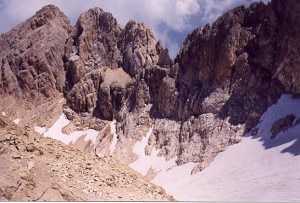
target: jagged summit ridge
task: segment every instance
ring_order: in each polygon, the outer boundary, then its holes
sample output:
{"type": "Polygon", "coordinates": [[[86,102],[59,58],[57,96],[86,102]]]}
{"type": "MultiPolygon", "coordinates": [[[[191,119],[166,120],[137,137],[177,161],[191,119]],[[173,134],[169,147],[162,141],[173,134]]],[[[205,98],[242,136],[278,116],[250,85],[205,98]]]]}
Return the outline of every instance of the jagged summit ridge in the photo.
{"type": "MultiPolygon", "coordinates": [[[[179,165],[191,162],[198,163],[192,173],[204,169],[219,152],[223,151],[230,145],[239,142],[242,136],[257,124],[261,115],[285,93],[299,94],[299,25],[299,0],[273,0],[270,4],[254,3],[249,7],[238,7],[221,16],[214,24],[195,29],[186,39],[176,58],[173,62],[159,40],[155,39],[153,32],[144,24],[131,21],[122,29],[113,16],[99,8],[91,9],[80,16],[76,25],[72,27],[66,17],[54,7],[45,7],[34,16],[1,37],[0,65],[1,69],[0,95],[14,95],[17,101],[29,100],[39,107],[38,101],[47,103],[52,98],[57,96],[66,100],[62,110],[72,123],[72,130],[92,128],[100,131],[96,144],[88,147],[100,154],[110,154],[109,145],[113,139],[108,126],[111,121],[116,120],[117,143],[112,155],[127,163],[133,163],[137,158],[132,151],[133,145],[154,127],[144,150],[149,156],[153,149],[159,150],[158,155],[170,160],[174,158],[179,165]],[[41,22],[32,29],[31,22],[38,22],[39,16],[47,16],[41,22]]],[[[46,125],[40,121],[40,126],[46,125]]]]}
{"type": "Polygon", "coordinates": [[[1,68],[1,81],[2,81],[0,90],[2,94],[14,94],[20,97],[31,97],[36,98],[42,95],[50,97],[62,91],[65,83],[64,65],[63,58],[65,46],[65,42],[72,28],[68,19],[58,8],[52,5],[49,5],[37,12],[37,14],[19,25],[8,33],[2,35],[0,56],[1,56],[0,64],[1,68]]]}

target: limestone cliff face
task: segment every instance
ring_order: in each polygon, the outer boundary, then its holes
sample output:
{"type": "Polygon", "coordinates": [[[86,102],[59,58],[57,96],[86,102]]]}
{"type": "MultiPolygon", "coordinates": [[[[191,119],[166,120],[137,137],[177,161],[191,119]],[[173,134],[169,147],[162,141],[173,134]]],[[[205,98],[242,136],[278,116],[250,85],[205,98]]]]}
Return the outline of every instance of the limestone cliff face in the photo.
{"type": "MultiPolygon", "coordinates": [[[[42,94],[51,98],[56,92],[63,92],[67,102],[64,109],[69,119],[74,120],[78,128],[90,127],[100,130],[104,127],[100,121],[117,121],[118,142],[113,155],[128,162],[134,161],[126,158],[134,143],[142,138],[152,125],[154,129],[145,150],[148,154],[154,147],[160,150],[160,155],[168,158],[177,157],[177,164],[183,164],[191,161],[199,163],[194,172],[207,166],[220,151],[224,151],[229,145],[239,142],[241,136],[253,127],[267,107],[275,102],[283,92],[299,94],[300,62],[299,58],[300,48],[299,23],[300,3],[296,0],[274,0],[267,5],[260,3],[254,3],[248,8],[238,7],[221,16],[214,24],[198,28],[188,35],[179,53],[173,62],[170,58],[168,52],[147,26],[130,20],[123,29],[113,16],[99,8],[91,9],[81,15],[75,27],[71,27],[67,18],[56,8],[52,6],[45,7],[33,17],[0,37],[1,76],[0,93],[26,97],[42,94]]],[[[113,136],[108,133],[100,135],[97,150],[108,154],[107,140],[113,136]]]]}
{"type": "MultiPolygon", "coordinates": [[[[294,26],[287,27],[285,24],[293,21],[295,14],[287,11],[299,10],[299,4],[295,1],[273,1],[266,6],[262,3],[255,3],[246,9],[242,7],[234,9],[218,19],[211,28],[207,26],[202,30],[203,34],[198,34],[195,40],[187,39],[186,44],[186,49],[181,52],[176,60],[181,64],[181,76],[178,81],[180,85],[184,81],[184,77],[190,74],[196,76],[193,81],[197,85],[187,84],[188,87],[195,86],[200,87],[200,91],[206,97],[214,92],[215,89],[220,87],[226,91],[229,97],[225,104],[221,107],[220,116],[227,115],[231,117],[232,124],[246,123],[251,128],[266,107],[276,100],[279,94],[283,91],[294,93],[298,92],[297,88],[292,88],[293,78],[283,79],[289,77],[284,74],[279,74],[288,68],[295,79],[299,77],[298,71],[299,63],[296,62],[298,57],[288,53],[291,48],[294,52],[299,52],[297,36],[289,37],[289,32],[293,32],[297,33],[298,27],[294,26]],[[190,63],[184,58],[194,54],[196,59],[190,63]],[[283,65],[286,56],[293,65],[283,65]],[[191,53],[196,45],[200,48],[197,54],[191,53]],[[287,43],[283,43],[282,39],[286,39],[287,43]],[[290,39],[294,43],[288,45],[290,39]],[[290,45],[289,49],[283,48],[290,45]],[[184,67],[194,67],[187,69],[184,67]],[[195,75],[190,73],[194,71],[195,75]]],[[[202,102],[199,109],[192,106],[192,112],[197,112],[204,113],[209,111],[202,102]]],[[[296,26],[300,22],[293,22],[296,26]]]]}
{"type": "Polygon", "coordinates": [[[44,97],[49,97],[53,96],[59,92],[62,92],[65,84],[64,62],[63,58],[65,50],[65,43],[69,36],[71,30],[71,26],[68,19],[57,7],[50,5],[37,12],[36,15],[16,27],[6,34],[1,35],[0,44],[1,48],[0,53],[0,76],[1,74],[0,92],[2,95],[7,94],[13,94],[20,97],[37,99],[39,96],[44,97]]]}
{"type": "Polygon", "coordinates": [[[136,93],[143,82],[142,82],[147,66],[154,64],[158,61],[158,53],[162,50],[160,42],[155,39],[152,31],[143,24],[131,21],[126,25],[124,29],[120,27],[110,13],[107,13],[98,8],[94,8],[81,15],[75,28],[74,35],[69,38],[67,50],[69,50],[66,55],[68,59],[66,64],[67,70],[67,82],[68,88],[66,92],[67,103],[75,112],[80,113],[87,112],[100,119],[109,120],[115,119],[123,107],[127,113],[129,109],[135,108],[137,97],[141,97],[136,93]]]}
{"type": "Polygon", "coordinates": [[[174,69],[178,68],[178,76],[174,79],[167,75],[163,78],[158,86],[158,92],[163,92],[158,97],[168,94],[168,98],[161,100],[156,100],[156,115],[179,120],[176,132],[169,133],[167,122],[174,123],[174,121],[156,120],[155,131],[158,141],[156,146],[162,148],[161,152],[169,157],[178,156],[178,163],[185,163],[189,161],[200,162],[200,169],[206,166],[217,153],[224,150],[228,145],[239,141],[240,137],[254,126],[267,107],[276,101],[283,92],[298,93],[295,81],[299,78],[299,57],[294,53],[299,53],[299,27],[294,25],[300,25],[298,17],[300,3],[296,1],[282,1],[276,0],[266,5],[259,3],[253,3],[249,8],[239,7],[230,11],[219,18],[212,26],[208,25],[194,30],[186,39],[183,47],[175,60],[174,69]],[[173,147],[175,142],[177,147],[173,147]]]}

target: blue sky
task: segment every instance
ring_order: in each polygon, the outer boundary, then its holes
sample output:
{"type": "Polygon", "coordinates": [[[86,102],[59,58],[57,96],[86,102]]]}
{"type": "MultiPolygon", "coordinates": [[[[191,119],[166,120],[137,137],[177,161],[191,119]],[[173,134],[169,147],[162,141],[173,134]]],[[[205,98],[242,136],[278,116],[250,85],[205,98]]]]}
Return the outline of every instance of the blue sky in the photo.
{"type": "MultiPolygon", "coordinates": [[[[165,46],[169,48],[172,56],[175,56],[187,34],[194,29],[207,23],[212,23],[214,20],[225,12],[237,6],[244,5],[248,6],[251,3],[258,0],[125,0],[52,0],[0,0],[0,33],[5,33],[18,24],[31,16],[44,5],[51,4],[57,5],[69,18],[73,24],[75,24],[80,14],[90,8],[97,7],[101,7],[106,11],[111,12],[121,25],[124,26],[128,21],[132,19],[139,22],[143,22],[151,27],[157,38],[161,39],[164,43],[165,46]]],[[[268,2],[268,0],[263,0],[264,2],[268,2]]]]}

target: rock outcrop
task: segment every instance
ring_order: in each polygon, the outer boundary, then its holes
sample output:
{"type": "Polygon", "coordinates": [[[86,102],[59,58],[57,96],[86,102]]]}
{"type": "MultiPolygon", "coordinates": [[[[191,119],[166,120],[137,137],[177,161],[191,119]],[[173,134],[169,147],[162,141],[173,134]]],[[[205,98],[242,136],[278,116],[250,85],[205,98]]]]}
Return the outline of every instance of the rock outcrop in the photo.
{"type": "Polygon", "coordinates": [[[271,138],[275,138],[280,132],[288,130],[289,128],[293,126],[293,124],[296,119],[295,115],[291,114],[293,115],[288,115],[285,117],[278,120],[274,122],[270,130],[271,134],[272,134],[271,138]]]}
{"type": "Polygon", "coordinates": [[[6,34],[1,35],[0,46],[1,46],[0,55],[0,73],[1,77],[0,90],[1,95],[9,94],[13,94],[20,97],[36,100],[47,97],[55,96],[57,93],[62,92],[65,85],[65,75],[63,58],[65,51],[65,44],[72,29],[68,18],[56,7],[52,5],[49,5],[40,10],[32,17],[19,25],[6,34]]]}
{"type": "Polygon", "coordinates": [[[131,21],[122,29],[117,23],[110,13],[105,12],[99,8],[94,8],[81,15],[75,27],[74,35],[69,38],[68,43],[66,57],[68,60],[66,63],[68,81],[67,82],[68,89],[66,92],[69,106],[78,113],[83,112],[88,112],[101,119],[112,120],[123,105],[130,109],[134,102],[137,87],[145,72],[146,67],[158,61],[158,55],[162,49],[160,42],[155,40],[153,33],[144,24],[131,21]]]}
{"type": "Polygon", "coordinates": [[[212,26],[206,25],[193,31],[187,38],[172,67],[176,75],[173,80],[170,74],[171,70],[166,70],[158,83],[153,89],[158,93],[157,98],[164,98],[154,100],[153,108],[154,116],[175,120],[171,121],[162,120],[163,124],[156,124],[154,128],[157,142],[156,147],[163,149],[161,152],[168,157],[178,156],[178,163],[182,164],[191,161],[201,163],[198,168],[204,168],[219,151],[225,150],[228,145],[238,142],[241,136],[249,131],[257,122],[267,107],[275,102],[283,92],[298,94],[297,88],[293,87],[295,78],[299,78],[298,70],[300,66],[298,57],[293,53],[299,53],[299,35],[291,37],[291,33],[298,33],[298,28],[290,25],[300,25],[296,18],[296,11],[300,11],[299,2],[274,0],[267,5],[260,3],[253,3],[249,8],[239,7],[232,10],[220,17],[212,26]],[[177,121],[177,127],[174,127],[174,121],[177,121]],[[287,43],[283,43],[282,39],[285,39],[287,43]],[[290,47],[286,48],[291,41],[290,47]],[[290,64],[285,64],[288,60],[290,64]],[[287,73],[283,73],[288,69],[287,73]]]}
{"type": "MultiPolygon", "coordinates": [[[[152,125],[153,131],[145,151],[149,153],[154,147],[160,150],[159,155],[169,159],[177,157],[177,164],[192,162],[200,163],[192,172],[200,171],[209,164],[218,153],[225,150],[229,145],[239,142],[242,136],[253,128],[269,105],[275,103],[283,92],[299,94],[300,63],[299,56],[300,50],[299,23],[300,3],[296,0],[275,0],[267,4],[255,2],[248,9],[243,6],[233,9],[222,16],[213,24],[198,28],[188,35],[177,57],[172,61],[168,52],[145,24],[131,21],[122,29],[113,16],[99,8],[91,9],[81,15],[75,27],[71,27],[67,18],[54,6],[46,6],[34,16],[0,38],[1,75],[0,91],[1,95],[12,94],[19,98],[37,97],[41,95],[51,97],[57,93],[63,93],[67,103],[64,107],[64,111],[70,120],[76,120],[76,129],[87,127],[105,131],[100,122],[116,120],[117,142],[113,155],[127,163],[134,161],[127,153],[132,153],[132,148],[135,142],[141,139],[152,125]]],[[[108,140],[112,140],[112,135],[107,133],[100,136],[97,149],[103,153],[109,153],[108,140]]]]}
{"type": "Polygon", "coordinates": [[[51,139],[42,137],[38,135],[27,126],[17,126],[8,118],[0,115],[0,158],[1,162],[0,169],[1,173],[0,186],[0,200],[5,201],[101,201],[127,201],[131,200],[146,201],[161,201],[174,200],[171,196],[167,195],[163,189],[149,182],[143,177],[125,165],[120,164],[115,158],[103,156],[99,157],[93,153],[84,153],[70,146],[66,146],[59,142],[51,139]]]}

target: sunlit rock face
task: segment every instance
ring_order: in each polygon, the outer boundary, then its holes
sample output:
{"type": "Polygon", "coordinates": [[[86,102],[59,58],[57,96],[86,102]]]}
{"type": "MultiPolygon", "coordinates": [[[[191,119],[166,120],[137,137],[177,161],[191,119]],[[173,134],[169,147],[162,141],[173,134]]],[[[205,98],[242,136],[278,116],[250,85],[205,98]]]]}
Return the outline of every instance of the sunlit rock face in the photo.
{"type": "Polygon", "coordinates": [[[57,7],[51,5],[45,7],[39,11],[32,17],[5,34],[1,35],[0,42],[0,65],[1,69],[0,72],[1,78],[0,93],[3,95],[12,94],[19,97],[28,98],[35,100],[39,97],[53,97],[64,89],[65,83],[65,74],[63,57],[65,53],[65,42],[68,39],[72,29],[69,20],[57,7]]]}
{"type": "Polygon", "coordinates": [[[193,173],[203,169],[211,162],[218,153],[224,151],[228,146],[239,142],[242,136],[254,127],[268,107],[277,101],[284,92],[295,94],[300,93],[299,74],[299,23],[299,0],[273,0],[270,4],[252,3],[249,8],[237,7],[217,19],[215,23],[198,28],[188,35],[180,51],[174,61],[170,59],[168,52],[146,24],[129,21],[125,27],[121,27],[111,13],[106,12],[99,8],[91,9],[80,16],[75,26],[71,26],[69,21],[59,9],[53,6],[46,6],[35,15],[6,34],[1,35],[0,42],[1,47],[0,54],[0,92],[3,97],[7,95],[13,96],[19,101],[28,100],[37,106],[59,95],[66,100],[63,110],[67,118],[72,121],[73,130],[95,129],[100,132],[93,149],[104,154],[110,154],[121,159],[126,163],[131,163],[138,158],[132,150],[136,142],[141,140],[151,127],[154,127],[144,150],[150,155],[153,149],[158,150],[158,156],[164,156],[168,160],[176,158],[176,164],[197,163],[193,173]],[[116,139],[109,130],[109,122],[116,120],[116,139]],[[110,149],[112,140],[116,142],[113,153],[110,149]]]}

